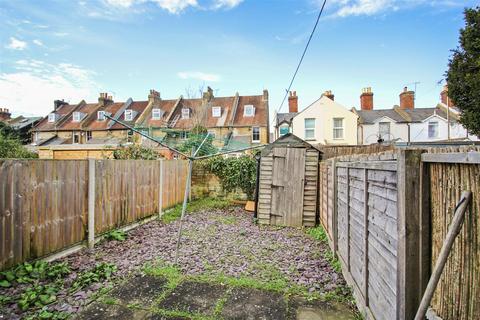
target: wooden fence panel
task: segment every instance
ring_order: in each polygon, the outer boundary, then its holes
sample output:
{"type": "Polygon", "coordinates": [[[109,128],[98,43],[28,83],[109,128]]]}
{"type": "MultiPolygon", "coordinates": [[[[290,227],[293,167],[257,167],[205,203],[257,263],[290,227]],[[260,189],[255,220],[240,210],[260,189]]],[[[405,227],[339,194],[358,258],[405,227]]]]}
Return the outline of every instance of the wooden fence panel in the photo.
{"type": "MultiPolygon", "coordinates": [[[[89,177],[87,160],[0,160],[0,271],[18,263],[50,254],[61,250],[78,243],[86,239],[88,214],[88,191],[89,177]]],[[[122,160],[95,160],[95,230],[97,234],[126,225],[159,212],[160,176],[160,161],[122,160]]],[[[179,160],[163,161],[163,209],[182,202],[187,175],[187,162],[179,160]]]]}
{"type": "Polygon", "coordinates": [[[84,240],[87,211],[87,190],[88,170],[86,161],[17,160],[0,160],[0,269],[4,269],[26,260],[37,258],[84,240]]]}

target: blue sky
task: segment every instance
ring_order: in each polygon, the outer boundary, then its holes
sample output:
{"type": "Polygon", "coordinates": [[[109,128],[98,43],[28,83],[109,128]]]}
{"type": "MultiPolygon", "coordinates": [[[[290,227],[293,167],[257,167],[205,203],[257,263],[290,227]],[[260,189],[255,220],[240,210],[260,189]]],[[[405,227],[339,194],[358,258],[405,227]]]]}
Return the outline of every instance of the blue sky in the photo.
{"type": "MultiPolygon", "coordinates": [[[[42,1],[0,0],[0,106],[9,108],[16,114],[47,114],[52,108],[54,99],[64,99],[74,104],[81,100],[96,101],[99,92],[110,92],[118,102],[131,97],[135,100],[146,100],[149,89],[157,89],[165,99],[173,99],[181,95],[196,95],[201,86],[211,86],[218,96],[234,95],[237,91],[242,95],[261,94],[264,88],[269,89],[271,113],[278,108],[314,23],[321,1],[317,0],[122,0],[72,1],[46,0],[42,1]]],[[[369,86],[373,88],[375,108],[389,108],[398,103],[398,95],[406,84],[411,88],[417,80],[417,107],[430,107],[436,105],[441,87],[436,83],[444,76],[451,50],[457,46],[459,29],[463,26],[463,7],[476,5],[474,0],[327,0],[326,9],[293,87],[297,92],[301,109],[315,100],[326,90],[332,90],[337,101],[347,107],[358,106],[361,88],[369,86]]],[[[288,110],[285,104],[281,111],[288,110]]]]}

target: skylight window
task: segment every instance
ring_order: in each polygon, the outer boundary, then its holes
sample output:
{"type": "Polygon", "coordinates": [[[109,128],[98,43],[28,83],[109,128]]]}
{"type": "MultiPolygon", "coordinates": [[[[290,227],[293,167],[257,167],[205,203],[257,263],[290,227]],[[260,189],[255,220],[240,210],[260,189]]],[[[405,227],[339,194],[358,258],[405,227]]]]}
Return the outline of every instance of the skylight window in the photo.
{"type": "Polygon", "coordinates": [[[158,108],[154,108],[153,110],[152,108],[152,120],[160,120],[162,115],[162,110],[158,108]]]}
{"type": "Polygon", "coordinates": [[[80,112],[73,112],[73,122],[80,122],[82,119],[82,113],[80,112]]]}
{"type": "Polygon", "coordinates": [[[245,105],[244,108],[244,116],[247,117],[253,117],[255,113],[255,109],[253,105],[245,105]]]}
{"type": "Polygon", "coordinates": [[[182,108],[182,119],[189,119],[190,117],[190,109],[188,108],[182,108]]]}
{"type": "Polygon", "coordinates": [[[56,121],[56,114],[54,113],[50,113],[48,116],[48,122],[52,123],[56,121]]]}
{"type": "Polygon", "coordinates": [[[125,110],[124,116],[124,120],[127,121],[132,121],[133,119],[133,111],[131,110],[125,110]]]}
{"type": "Polygon", "coordinates": [[[213,107],[212,108],[212,117],[221,117],[221,107],[217,106],[213,107]]]}
{"type": "Polygon", "coordinates": [[[97,120],[100,121],[104,121],[105,119],[105,111],[98,111],[97,114],[97,120]]]}

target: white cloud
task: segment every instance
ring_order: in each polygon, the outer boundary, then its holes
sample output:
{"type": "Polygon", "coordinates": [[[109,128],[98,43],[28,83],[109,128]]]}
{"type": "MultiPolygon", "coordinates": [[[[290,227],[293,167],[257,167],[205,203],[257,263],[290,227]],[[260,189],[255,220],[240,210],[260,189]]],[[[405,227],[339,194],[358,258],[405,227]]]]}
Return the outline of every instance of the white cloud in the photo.
{"type": "Polygon", "coordinates": [[[341,0],[342,3],[336,14],[341,17],[344,17],[352,15],[371,15],[390,9],[394,4],[395,0],[351,0],[349,1],[341,0]]]}
{"type": "MultiPolygon", "coordinates": [[[[359,16],[363,15],[370,16],[405,9],[409,9],[420,6],[430,6],[434,8],[445,7],[452,7],[452,0],[332,0],[331,5],[334,9],[333,17],[338,17],[359,16]]],[[[324,3],[322,0],[313,0],[318,4],[324,3]]],[[[455,6],[459,4],[454,1],[455,6]]]]}
{"type": "Polygon", "coordinates": [[[214,0],[214,2],[213,6],[215,9],[224,8],[230,9],[235,7],[239,5],[244,0],[214,0]]]}
{"type": "Polygon", "coordinates": [[[73,103],[78,103],[83,99],[93,101],[102,89],[94,80],[95,74],[94,72],[72,64],[64,63],[56,65],[37,60],[18,60],[16,63],[17,72],[5,73],[0,73],[0,105],[7,107],[17,114],[27,114],[44,115],[51,111],[54,99],[64,99],[73,103]]]}
{"type": "Polygon", "coordinates": [[[14,38],[15,37],[10,37],[10,42],[6,47],[6,48],[14,50],[23,50],[27,47],[27,43],[18,39],[14,38]]]}
{"type": "Polygon", "coordinates": [[[112,6],[117,8],[124,9],[133,7],[135,5],[147,3],[154,3],[159,7],[173,14],[178,14],[184,11],[189,7],[193,7],[207,9],[212,9],[214,10],[222,8],[229,9],[233,8],[237,6],[245,0],[211,0],[203,7],[199,4],[198,0],[104,0],[104,4],[108,6],[112,6]]]}
{"type": "Polygon", "coordinates": [[[35,38],[32,42],[37,45],[40,46],[44,46],[43,42],[40,40],[36,39],[35,38]]]}
{"type": "Polygon", "coordinates": [[[212,82],[216,82],[220,81],[220,76],[215,74],[210,74],[201,72],[191,71],[189,72],[180,72],[177,74],[179,78],[184,79],[192,79],[205,81],[212,82]]]}
{"type": "Polygon", "coordinates": [[[106,0],[105,2],[110,5],[120,7],[127,8],[133,5],[135,1],[136,2],[140,2],[137,0],[106,0]]]}
{"type": "Polygon", "coordinates": [[[160,7],[170,12],[171,13],[176,14],[181,12],[190,6],[195,7],[199,6],[197,0],[151,0],[154,2],[160,7]]]}

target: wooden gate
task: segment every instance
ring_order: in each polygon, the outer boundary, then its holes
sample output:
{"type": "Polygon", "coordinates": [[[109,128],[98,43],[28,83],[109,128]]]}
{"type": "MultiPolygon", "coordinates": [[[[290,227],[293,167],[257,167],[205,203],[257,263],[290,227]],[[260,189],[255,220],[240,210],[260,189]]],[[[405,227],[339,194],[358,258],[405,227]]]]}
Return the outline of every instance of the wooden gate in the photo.
{"type": "Polygon", "coordinates": [[[272,219],[272,224],[290,226],[302,226],[303,218],[303,204],[305,172],[305,148],[275,148],[273,155],[272,184],[272,207],[271,211],[272,219]]]}

